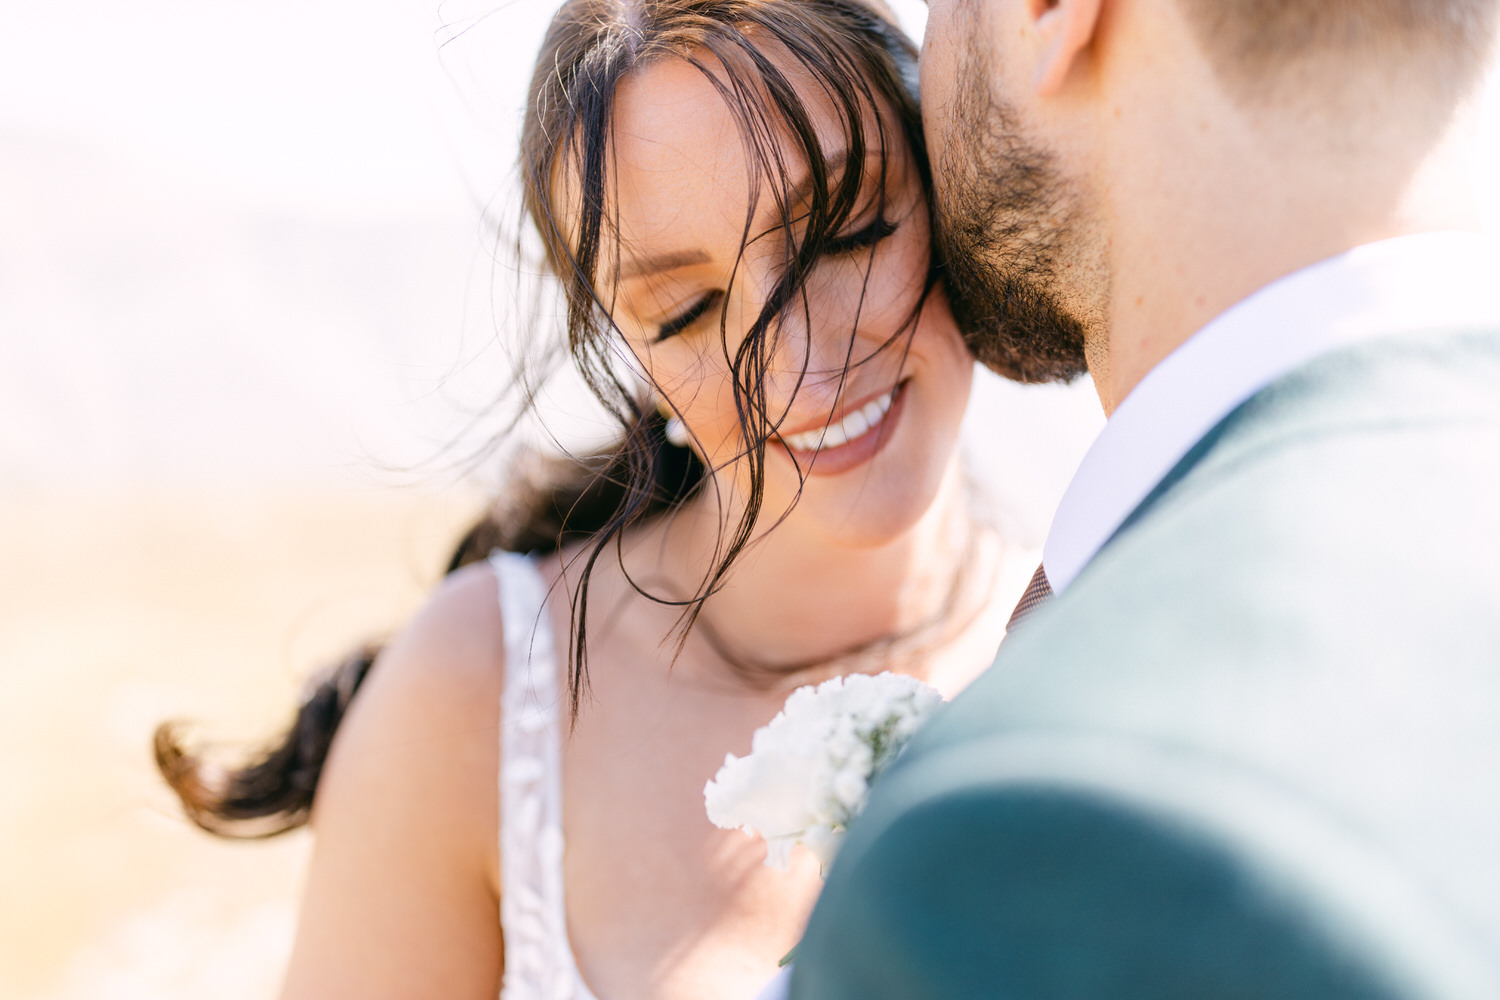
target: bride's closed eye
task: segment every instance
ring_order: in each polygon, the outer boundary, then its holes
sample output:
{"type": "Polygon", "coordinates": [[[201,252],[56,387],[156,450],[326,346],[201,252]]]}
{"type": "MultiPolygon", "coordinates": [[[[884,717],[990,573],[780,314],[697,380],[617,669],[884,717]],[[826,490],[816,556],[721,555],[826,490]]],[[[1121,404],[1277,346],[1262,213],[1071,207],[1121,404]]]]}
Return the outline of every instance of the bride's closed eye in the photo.
{"type": "Polygon", "coordinates": [[[853,232],[833,237],[824,246],[823,253],[827,256],[841,256],[852,255],[860,251],[869,249],[896,232],[899,226],[889,220],[883,215],[879,215],[868,225],[853,232]]]}
{"type": "MultiPolygon", "coordinates": [[[[897,231],[900,226],[880,214],[868,225],[849,233],[839,235],[828,240],[822,251],[825,256],[850,256],[874,246],[897,231]]],[[[704,295],[676,317],[661,324],[654,339],[659,343],[688,330],[711,312],[723,300],[723,292],[716,290],[704,295]]]]}
{"type": "Polygon", "coordinates": [[[660,325],[655,341],[660,342],[668,339],[690,328],[701,319],[723,299],[723,293],[717,290],[707,293],[684,312],[660,325]]]}

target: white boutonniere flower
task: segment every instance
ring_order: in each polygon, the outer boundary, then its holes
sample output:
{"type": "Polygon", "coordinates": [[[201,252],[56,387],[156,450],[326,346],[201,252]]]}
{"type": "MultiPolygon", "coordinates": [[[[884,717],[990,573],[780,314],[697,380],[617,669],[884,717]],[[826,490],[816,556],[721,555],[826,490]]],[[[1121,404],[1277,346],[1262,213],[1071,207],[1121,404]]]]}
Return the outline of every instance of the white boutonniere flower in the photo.
{"type": "Polygon", "coordinates": [[[943,703],[936,690],[912,678],[887,672],[874,676],[855,674],[796,690],[771,722],[754,733],[751,754],[741,758],[731,754],[704,792],[708,818],[720,828],[737,829],[766,838],[768,866],[786,869],[793,845],[802,844],[814,852],[825,872],[831,863],[850,821],[863,809],[871,781],[894,760],[927,717],[943,703]]]}

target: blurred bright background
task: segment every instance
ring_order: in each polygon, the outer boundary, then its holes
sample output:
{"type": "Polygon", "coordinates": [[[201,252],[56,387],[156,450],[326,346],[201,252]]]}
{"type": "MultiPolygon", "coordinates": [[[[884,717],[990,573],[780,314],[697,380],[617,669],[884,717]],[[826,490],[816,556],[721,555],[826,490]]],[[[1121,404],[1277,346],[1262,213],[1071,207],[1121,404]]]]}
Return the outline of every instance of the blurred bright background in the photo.
{"type": "MultiPolygon", "coordinates": [[[[358,639],[398,627],[435,579],[452,541],[504,467],[459,476],[443,445],[480,443],[472,414],[503,386],[507,370],[493,333],[515,319],[505,300],[515,276],[483,220],[514,211],[510,172],[525,79],[552,3],[417,0],[132,0],[0,4],[0,679],[0,996],[22,1000],[272,997],[292,931],[296,891],[310,841],[303,833],[261,844],[223,844],[191,830],[153,774],[148,751],[151,728],[169,716],[201,720],[203,733],[228,740],[260,737],[284,720],[305,675],[358,639]]],[[[1088,388],[1022,390],[981,379],[969,441],[1018,547],[1038,544],[1057,494],[1100,421],[1088,388]]],[[[926,9],[910,0],[896,6],[915,34],[926,9]]],[[[1490,219],[1500,218],[1500,187],[1490,190],[1490,219]]]]}

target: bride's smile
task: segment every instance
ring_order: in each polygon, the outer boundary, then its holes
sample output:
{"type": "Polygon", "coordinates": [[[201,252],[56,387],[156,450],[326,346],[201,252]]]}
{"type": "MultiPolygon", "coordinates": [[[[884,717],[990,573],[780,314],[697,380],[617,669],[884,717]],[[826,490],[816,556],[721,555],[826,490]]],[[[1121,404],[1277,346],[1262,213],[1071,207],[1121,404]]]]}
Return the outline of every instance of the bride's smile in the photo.
{"type": "Polygon", "coordinates": [[[784,427],[779,428],[776,437],[800,468],[812,476],[839,475],[871,459],[887,442],[904,409],[904,382],[865,401],[846,406],[841,412],[804,431],[794,432],[784,427]]]}

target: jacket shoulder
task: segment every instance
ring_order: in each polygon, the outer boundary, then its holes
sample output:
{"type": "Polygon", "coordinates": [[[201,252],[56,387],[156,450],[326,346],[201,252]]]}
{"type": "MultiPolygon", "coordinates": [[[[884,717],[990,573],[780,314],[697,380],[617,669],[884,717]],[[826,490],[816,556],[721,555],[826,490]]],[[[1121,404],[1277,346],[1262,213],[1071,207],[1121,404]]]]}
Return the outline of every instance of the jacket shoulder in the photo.
{"type": "Polygon", "coordinates": [[[933,753],[893,776],[840,855],[799,952],[792,996],[825,998],[1046,996],[1060,998],[1277,997],[1281,1000],[1482,996],[1500,985],[1492,958],[1455,930],[1453,915],[1393,871],[1382,854],[1305,803],[1290,802],[1259,778],[1131,741],[1025,734],[933,753]]]}

